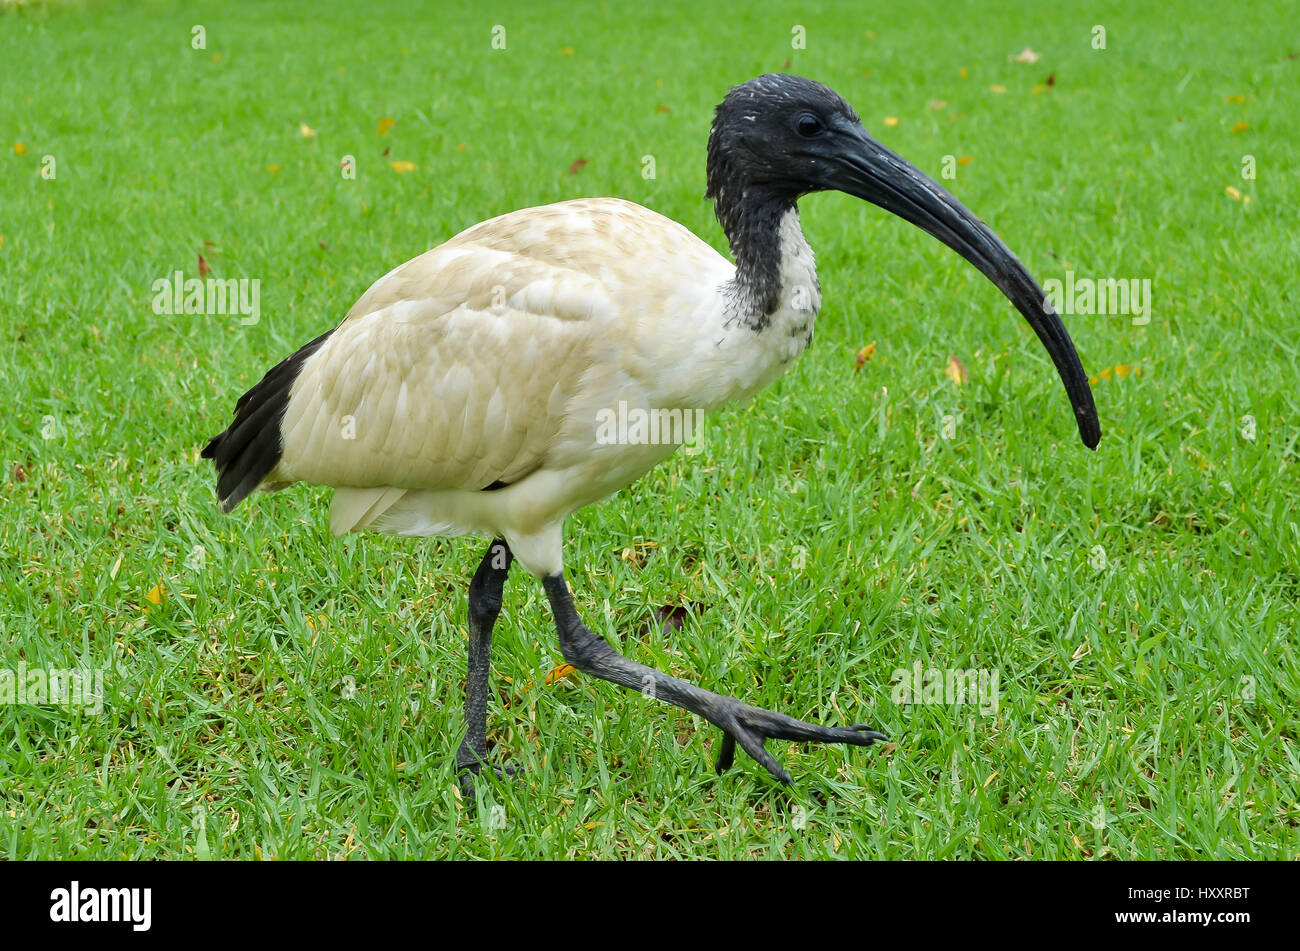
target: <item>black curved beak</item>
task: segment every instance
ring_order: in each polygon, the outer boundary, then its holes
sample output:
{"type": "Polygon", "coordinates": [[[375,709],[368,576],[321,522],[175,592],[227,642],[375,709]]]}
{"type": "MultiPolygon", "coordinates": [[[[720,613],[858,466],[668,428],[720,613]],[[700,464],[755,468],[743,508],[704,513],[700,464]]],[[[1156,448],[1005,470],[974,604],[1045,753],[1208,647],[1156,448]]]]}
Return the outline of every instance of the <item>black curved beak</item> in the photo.
{"type": "Polygon", "coordinates": [[[1060,375],[1073,409],[1083,444],[1094,450],[1102,435],[1088,379],[1069,335],[1046,295],[1017,258],[993,232],[951,194],[903,158],[872,139],[860,125],[846,123],[837,131],[852,139],[851,145],[841,150],[827,163],[826,186],[868,201],[912,223],[947,245],[980,270],[1016,307],[1042,342],[1060,375]]]}

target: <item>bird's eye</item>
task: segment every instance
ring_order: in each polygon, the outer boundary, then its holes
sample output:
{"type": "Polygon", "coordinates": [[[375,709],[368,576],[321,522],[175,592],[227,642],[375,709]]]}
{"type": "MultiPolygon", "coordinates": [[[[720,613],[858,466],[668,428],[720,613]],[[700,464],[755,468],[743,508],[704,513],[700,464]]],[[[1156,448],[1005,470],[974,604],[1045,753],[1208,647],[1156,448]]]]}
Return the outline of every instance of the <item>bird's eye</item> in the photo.
{"type": "Polygon", "coordinates": [[[795,119],[795,127],[797,132],[802,136],[808,138],[812,138],[821,134],[824,130],[824,126],[821,120],[815,115],[809,112],[803,112],[795,119]]]}

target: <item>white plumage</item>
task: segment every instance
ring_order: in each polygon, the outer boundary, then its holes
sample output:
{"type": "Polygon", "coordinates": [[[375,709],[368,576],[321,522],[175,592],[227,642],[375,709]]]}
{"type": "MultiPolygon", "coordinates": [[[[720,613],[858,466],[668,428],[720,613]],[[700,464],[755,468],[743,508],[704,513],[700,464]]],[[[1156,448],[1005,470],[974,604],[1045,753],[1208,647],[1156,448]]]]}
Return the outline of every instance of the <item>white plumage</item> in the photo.
{"type": "Polygon", "coordinates": [[[361,529],[412,536],[478,533],[505,538],[524,567],[539,578],[561,569],[561,526],[566,515],[625,486],[679,447],[675,444],[633,445],[597,441],[599,413],[619,407],[709,411],[730,400],[748,397],[770,383],[806,345],[820,300],[812,257],[793,210],[782,223],[784,300],[767,332],[755,334],[742,323],[727,289],[736,268],[725,258],[678,223],[634,203],[602,197],[520,210],[479,224],[383,276],[358,300],[339,327],[304,364],[291,390],[282,428],[284,456],[266,481],[277,487],[299,481],[336,486],[330,525],[335,534],[361,529]]]}

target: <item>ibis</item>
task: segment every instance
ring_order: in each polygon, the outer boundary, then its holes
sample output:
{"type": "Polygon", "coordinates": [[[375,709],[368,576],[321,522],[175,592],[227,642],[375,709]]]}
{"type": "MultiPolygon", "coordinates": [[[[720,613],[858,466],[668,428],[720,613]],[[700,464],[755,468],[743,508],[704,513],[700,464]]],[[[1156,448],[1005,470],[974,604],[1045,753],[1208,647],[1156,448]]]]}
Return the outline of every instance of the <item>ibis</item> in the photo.
{"type": "Polygon", "coordinates": [[[625,656],[582,622],[565,579],[561,540],[566,516],[627,486],[681,446],[675,438],[611,438],[602,425],[615,412],[694,413],[749,399],[780,376],[810,343],[822,296],[812,252],[801,228],[797,201],[808,193],[836,190],[874,204],[926,231],[976,267],[1009,299],[1041,341],[1063,382],[1083,444],[1095,449],[1101,432],[1088,381],[1070,337],[1044,292],[1000,238],[945,189],[868,134],[854,109],[827,85],[792,75],[769,73],[731,88],[715,111],[707,147],[706,189],[735,263],[681,225],[643,206],[613,198],[580,199],[528,208],[483,221],[392,270],[369,287],[338,325],[284,359],[237,401],[231,425],[209,441],[201,454],[215,463],[219,506],[227,513],[253,492],[301,482],[335,487],[329,521],[334,534],[363,530],[406,536],[483,535],[489,545],[468,587],[468,669],[464,700],[465,735],[455,759],[463,777],[490,767],[485,733],[491,639],[509,569],[515,560],[544,586],[565,661],[581,672],[689,710],[721,729],[716,766],[719,774],[733,763],[736,744],[784,784],[792,778],[765,746],[767,739],[867,746],[886,737],[867,725],[829,726],[810,723],[695,686],[625,656]]]}

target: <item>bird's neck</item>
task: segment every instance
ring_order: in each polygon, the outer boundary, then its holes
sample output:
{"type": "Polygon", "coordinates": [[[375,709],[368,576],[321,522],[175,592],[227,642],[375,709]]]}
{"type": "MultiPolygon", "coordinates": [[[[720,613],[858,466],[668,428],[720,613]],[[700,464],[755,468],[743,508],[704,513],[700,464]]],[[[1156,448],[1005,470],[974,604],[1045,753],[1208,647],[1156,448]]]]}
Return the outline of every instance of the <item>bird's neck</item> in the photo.
{"type": "Polygon", "coordinates": [[[736,272],[729,289],[734,309],[732,317],[759,332],[769,327],[778,313],[787,310],[816,313],[820,300],[820,289],[811,250],[802,232],[794,197],[747,188],[733,204],[718,203],[717,212],[736,262],[736,272]]]}

